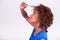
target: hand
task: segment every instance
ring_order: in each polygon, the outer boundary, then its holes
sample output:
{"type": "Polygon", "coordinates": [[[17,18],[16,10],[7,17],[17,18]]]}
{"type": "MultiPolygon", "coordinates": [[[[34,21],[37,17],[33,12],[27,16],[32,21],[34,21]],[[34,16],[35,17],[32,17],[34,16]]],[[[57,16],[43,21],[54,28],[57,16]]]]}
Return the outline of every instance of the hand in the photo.
{"type": "Polygon", "coordinates": [[[25,9],[27,6],[27,4],[23,2],[22,2],[20,6],[20,9],[25,9]]]}

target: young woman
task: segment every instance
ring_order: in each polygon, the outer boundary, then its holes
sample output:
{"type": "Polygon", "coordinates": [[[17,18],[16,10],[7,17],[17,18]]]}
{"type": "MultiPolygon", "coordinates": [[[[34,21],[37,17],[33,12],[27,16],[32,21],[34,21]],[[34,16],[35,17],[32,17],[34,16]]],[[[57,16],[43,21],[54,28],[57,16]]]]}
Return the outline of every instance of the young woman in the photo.
{"type": "Polygon", "coordinates": [[[53,22],[53,15],[50,8],[41,4],[38,6],[33,6],[34,8],[33,14],[29,15],[31,16],[29,17],[24,9],[28,6],[26,3],[22,2],[20,6],[21,13],[24,18],[31,24],[34,28],[29,40],[48,40],[47,37],[47,31],[48,27],[50,27],[53,22]]]}

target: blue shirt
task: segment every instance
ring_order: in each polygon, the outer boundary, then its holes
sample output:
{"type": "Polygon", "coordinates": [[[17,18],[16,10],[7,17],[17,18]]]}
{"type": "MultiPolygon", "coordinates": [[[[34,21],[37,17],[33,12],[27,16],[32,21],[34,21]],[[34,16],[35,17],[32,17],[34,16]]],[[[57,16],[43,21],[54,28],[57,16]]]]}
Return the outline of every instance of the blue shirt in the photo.
{"type": "Polygon", "coordinates": [[[43,30],[40,32],[35,36],[34,35],[35,29],[33,29],[33,31],[31,35],[29,40],[41,40],[42,38],[46,40],[47,40],[47,32],[44,30],[43,30]]]}

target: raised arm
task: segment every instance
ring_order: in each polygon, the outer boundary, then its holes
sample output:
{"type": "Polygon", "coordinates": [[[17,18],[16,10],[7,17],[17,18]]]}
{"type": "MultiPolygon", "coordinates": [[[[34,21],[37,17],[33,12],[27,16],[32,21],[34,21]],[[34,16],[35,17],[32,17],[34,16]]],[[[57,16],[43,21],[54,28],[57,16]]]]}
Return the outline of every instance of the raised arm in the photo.
{"type": "Polygon", "coordinates": [[[27,4],[23,2],[22,2],[20,6],[21,13],[23,17],[27,20],[29,19],[29,17],[24,9],[27,7],[27,4]]]}
{"type": "Polygon", "coordinates": [[[32,17],[29,17],[24,9],[27,7],[27,4],[23,2],[22,2],[20,6],[21,13],[24,18],[33,26],[34,26],[31,19],[30,18],[32,17]]]}
{"type": "Polygon", "coordinates": [[[20,9],[21,11],[22,16],[26,19],[26,18],[30,18],[29,17],[24,9],[20,9]]]}

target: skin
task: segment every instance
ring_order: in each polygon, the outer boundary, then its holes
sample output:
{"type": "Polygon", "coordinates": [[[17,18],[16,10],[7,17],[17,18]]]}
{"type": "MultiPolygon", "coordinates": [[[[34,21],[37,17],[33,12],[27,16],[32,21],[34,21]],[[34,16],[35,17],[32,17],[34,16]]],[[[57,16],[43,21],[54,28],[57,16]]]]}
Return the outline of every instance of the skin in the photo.
{"type": "MultiPolygon", "coordinates": [[[[29,17],[24,9],[28,6],[26,3],[22,2],[20,6],[21,13],[24,18],[34,27],[36,31],[35,30],[34,35],[35,37],[38,33],[38,32],[42,31],[42,27],[41,29],[40,26],[38,18],[39,15],[37,14],[39,13],[36,9],[35,7],[34,10],[32,14],[29,16],[31,17],[29,17]]],[[[42,40],[44,40],[43,38],[42,40]]]]}

